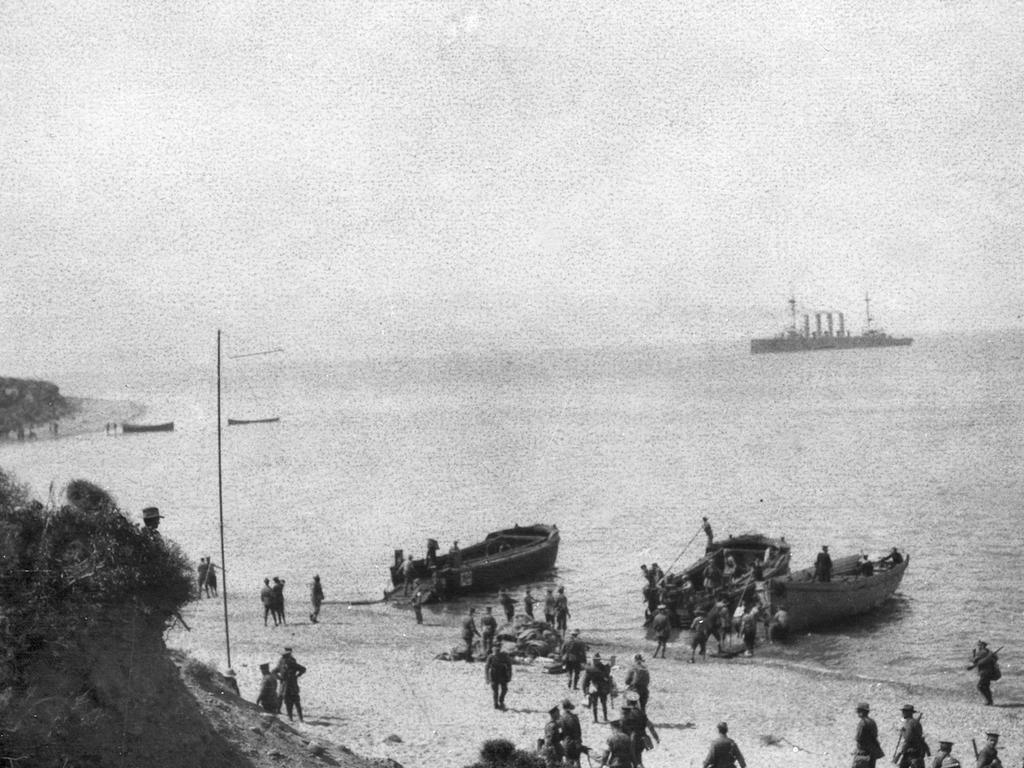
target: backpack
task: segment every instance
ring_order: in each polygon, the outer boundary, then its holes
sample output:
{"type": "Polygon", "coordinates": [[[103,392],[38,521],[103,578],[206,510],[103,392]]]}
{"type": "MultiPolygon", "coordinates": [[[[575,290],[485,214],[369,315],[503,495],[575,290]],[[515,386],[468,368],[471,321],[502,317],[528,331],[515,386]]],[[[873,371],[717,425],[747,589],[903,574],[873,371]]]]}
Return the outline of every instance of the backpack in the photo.
{"type": "Polygon", "coordinates": [[[1000,668],[998,664],[998,659],[993,653],[993,659],[991,675],[991,680],[997,681],[1001,679],[1001,672],[1000,668]]]}

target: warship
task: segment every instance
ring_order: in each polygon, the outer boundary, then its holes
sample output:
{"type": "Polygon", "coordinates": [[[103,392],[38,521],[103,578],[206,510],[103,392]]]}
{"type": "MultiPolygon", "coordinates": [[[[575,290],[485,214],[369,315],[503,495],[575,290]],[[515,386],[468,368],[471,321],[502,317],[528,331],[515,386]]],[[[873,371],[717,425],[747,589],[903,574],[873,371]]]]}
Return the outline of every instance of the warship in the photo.
{"type": "Polygon", "coordinates": [[[751,353],[771,353],[872,348],[877,347],[909,346],[914,339],[894,337],[877,328],[872,327],[873,319],[870,312],[870,298],[865,294],[866,325],[862,335],[851,335],[845,327],[845,318],[842,312],[821,311],[815,312],[815,330],[811,329],[810,314],[803,314],[802,328],[798,330],[796,318],[796,301],[793,296],[788,301],[791,318],[790,326],[777,336],[770,338],[756,338],[751,340],[751,353]]]}

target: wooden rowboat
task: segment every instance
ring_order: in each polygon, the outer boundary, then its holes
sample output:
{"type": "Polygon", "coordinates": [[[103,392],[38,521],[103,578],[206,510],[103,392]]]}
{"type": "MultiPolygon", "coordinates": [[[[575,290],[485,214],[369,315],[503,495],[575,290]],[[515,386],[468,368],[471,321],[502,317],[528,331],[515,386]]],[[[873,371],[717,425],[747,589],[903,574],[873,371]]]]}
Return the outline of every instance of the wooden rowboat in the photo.
{"type": "Polygon", "coordinates": [[[226,423],[230,426],[244,425],[262,423],[272,423],[280,421],[280,417],[270,417],[268,418],[246,419],[236,419],[228,418],[226,423]]]}
{"type": "MultiPolygon", "coordinates": [[[[421,584],[431,590],[428,599],[432,601],[443,600],[465,594],[492,591],[547,571],[555,566],[561,536],[556,525],[537,524],[523,527],[516,526],[487,534],[483,541],[461,549],[459,558],[454,563],[451,553],[437,555],[430,563],[426,558],[413,561],[412,577],[420,580],[421,584]]],[[[390,593],[401,592],[404,581],[401,565],[406,557],[401,549],[394,551],[394,562],[390,569],[392,582],[397,589],[390,593]]]]}
{"type": "Polygon", "coordinates": [[[771,611],[784,610],[786,629],[793,633],[813,627],[826,627],[870,611],[886,602],[899,587],[910,560],[909,555],[905,555],[902,562],[893,564],[884,557],[871,562],[872,575],[864,575],[858,554],[834,559],[831,582],[814,581],[815,569],[811,567],[772,579],[768,591],[771,611]]]}
{"type": "Polygon", "coordinates": [[[125,433],[164,432],[174,431],[174,422],[165,422],[167,423],[149,424],[138,424],[122,423],[122,432],[125,433]]]}

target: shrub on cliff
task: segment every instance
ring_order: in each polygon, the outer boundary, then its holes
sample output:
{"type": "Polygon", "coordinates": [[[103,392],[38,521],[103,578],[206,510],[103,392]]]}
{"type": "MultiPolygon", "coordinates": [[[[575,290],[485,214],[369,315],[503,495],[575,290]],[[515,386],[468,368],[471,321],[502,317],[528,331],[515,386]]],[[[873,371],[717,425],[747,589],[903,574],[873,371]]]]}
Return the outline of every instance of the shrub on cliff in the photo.
{"type": "Polygon", "coordinates": [[[486,740],[481,747],[479,761],[466,768],[544,768],[546,762],[537,754],[517,749],[512,742],[506,739],[499,738],[486,740]]]}

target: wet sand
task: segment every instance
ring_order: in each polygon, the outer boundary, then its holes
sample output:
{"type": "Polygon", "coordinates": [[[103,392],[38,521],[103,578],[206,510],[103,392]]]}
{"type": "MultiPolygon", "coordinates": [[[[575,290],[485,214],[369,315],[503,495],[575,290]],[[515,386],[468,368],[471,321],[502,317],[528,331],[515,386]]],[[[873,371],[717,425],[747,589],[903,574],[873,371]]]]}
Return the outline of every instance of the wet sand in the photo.
{"type": "MultiPolygon", "coordinates": [[[[318,625],[309,621],[308,587],[288,584],[289,625],[264,627],[258,596],[242,596],[229,602],[232,660],[244,698],[256,699],[260,662],[276,663],[283,645],[292,645],[295,657],[309,669],[301,682],[306,724],[297,726],[316,738],[326,738],[367,756],[392,758],[407,768],[468,765],[476,761],[481,743],[488,738],[506,737],[521,748],[531,748],[542,734],[548,709],[568,696],[576,706],[596,766],[610,730],[606,723],[593,724],[581,691],[567,691],[565,675],[546,674],[543,661],[515,665],[504,712],[493,710],[483,664],[434,660],[460,642],[456,616],[424,610],[425,625],[416,626],[411,611],[386,604],[352,607],[342,604],[325,604],[318,625]]],[[[621,689],[633,653],[644,653],[651,671],[652,689],[648,712],[662,740],[645,758],[647,768],[701,766],[717,722],[725,720],[752,768],[850,766],[857,701],[869,701],[886,755],[878,765],[886,764],[895,746],[900,707],[909,701],[922,713],[926,736],[935,750],[939,739],[955,741],[954,755],[965,765],[973,763],[972,736],[981,744],[988,729],[1004,733],[1004,764],[1019,765],[1024,747],[1020,738],[1024,702],[1002,702],[995,683],[997,707],[982,706],[973,674],[964,670],[962,692],[953,700],[946,692],[860,679],[758,658],[709,658],[690,665],[686,635],[669,647],[668,659],[649,659],[653,646],[638,627],[636,646],[606,645],[595,631],[581,635],[592,651],[618,656],[613,675],[621,689]]],[[[222,601],[206,598],[190,606],[184,617],[193,630],[171,629],[167,643],[225,670],[225,641],[222,601]]]]}

